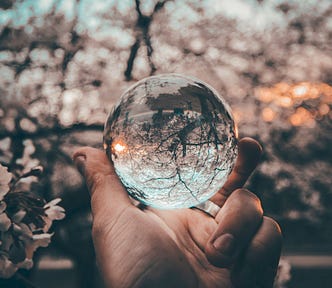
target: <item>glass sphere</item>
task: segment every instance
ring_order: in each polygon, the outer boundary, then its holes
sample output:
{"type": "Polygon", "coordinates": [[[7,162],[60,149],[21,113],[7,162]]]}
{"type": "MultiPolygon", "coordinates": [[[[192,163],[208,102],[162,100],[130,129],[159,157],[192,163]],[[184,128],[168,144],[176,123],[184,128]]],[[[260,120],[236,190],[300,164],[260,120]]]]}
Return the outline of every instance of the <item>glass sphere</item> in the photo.
{"type": "Polygon", "coordinates": [[[104,132],[104,147],[109,158],[114,164],[116,172],[132,197],[147,205],[157,208],[185,208],[194,206],[207,200],[217,192],[225,182],[233,167],[237,154],[237,136],[235,124],[229,107],[223,98],[212,88],[198,79],[177,74],[165,74],[146,78],[138,82],[126,91],[107,119],[104,132]]]}

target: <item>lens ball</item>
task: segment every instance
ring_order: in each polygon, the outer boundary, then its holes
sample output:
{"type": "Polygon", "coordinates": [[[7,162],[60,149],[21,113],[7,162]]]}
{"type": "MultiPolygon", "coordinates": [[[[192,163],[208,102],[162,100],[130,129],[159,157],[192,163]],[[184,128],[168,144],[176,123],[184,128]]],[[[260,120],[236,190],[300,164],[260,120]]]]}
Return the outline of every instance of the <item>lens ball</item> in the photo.
{"type": "Polygon", "coordinates": [[[237,137],[236,128],[230,108],[223,98],[212,88],[202,81],[195,78],[177,74],[164,74],[143,79],[128,89],[122,96],[119,102],[110,113],[105,125],[104,136],[104,148],[124,186],[132,197],[149,206],[163,209],[192,207],[207,200],[217,192],[225,182],[233,167],[237,154],[237,137]]]}

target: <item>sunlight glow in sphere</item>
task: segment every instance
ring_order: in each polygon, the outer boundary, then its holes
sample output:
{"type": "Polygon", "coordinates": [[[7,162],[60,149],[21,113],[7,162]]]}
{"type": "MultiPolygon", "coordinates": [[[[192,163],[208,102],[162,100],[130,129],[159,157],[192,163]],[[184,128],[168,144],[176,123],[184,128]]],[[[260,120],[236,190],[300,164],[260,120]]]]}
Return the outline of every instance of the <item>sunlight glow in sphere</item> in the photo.
{"type": "Polygon", "coordinates": [[[109,158],[114,164],[116,172],[132,197],[147,205],[157,208],[185,208],[194,206],[207,200],[217,192],[225,182],[233,167],[237,154],[237,136],[235,124],[229,107],[223,98],[212,88],[198,79],[177,74],[164,74],[143,79],[135,84],[124,93],[106,121],[104,133],[104,147],[109,158]]]}

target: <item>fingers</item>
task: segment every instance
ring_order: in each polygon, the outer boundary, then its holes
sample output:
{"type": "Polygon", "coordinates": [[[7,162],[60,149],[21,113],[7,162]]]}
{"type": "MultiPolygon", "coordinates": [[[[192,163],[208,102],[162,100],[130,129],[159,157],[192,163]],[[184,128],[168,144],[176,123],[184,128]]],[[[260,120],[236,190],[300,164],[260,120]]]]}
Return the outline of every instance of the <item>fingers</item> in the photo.
{"type": "Polygon", "coordinates": [[[233,266],[239,256],[251,240],[260,226],[263,218],[263,213],[260,201],[257,196],[245,189],[238,189],[231,194],[217,215],[216,220],[218,223],[218,227],[215,232],[208,241],[205,248],[205,252],[208,259],[215,266],[224,268],[233,266]]]}
{"type": "Polygon", "coordinates": [[[247,137],[241,139],[238,144],[238,156],[234,168],[223,187],[219,190],[217,194],[213,196],[210,200],[216,204],[221,207],[224,203],[228,196],[235,190],[242,187],[258,164],[262,151],[261,145],[255,140],[251,138],[247,137]]]}
{"type": "Polygon", "coordinates": [[[252,240],[244,256],[243,260],[239,264],[235,266],[232,275],[233,281],[236,287],[246,288],[253,287],[272,288],[275,276],[277,271],[282,245],[282,239],[280,227],[273,219],[264,216],[262,224],[257,233],[252,240]]]}
{"type": "Polygon", "coordinates": [[[127,193],[120,180],[116,174],[114,168],[103,151],[88,147],[77,149],[73,156],[74,162],[79,170],[85,178],[87,186],[91,195],[91,206],[94,217],[99,216],[110,218],[117,216],[125,208],[132,205],[127,193]]]}

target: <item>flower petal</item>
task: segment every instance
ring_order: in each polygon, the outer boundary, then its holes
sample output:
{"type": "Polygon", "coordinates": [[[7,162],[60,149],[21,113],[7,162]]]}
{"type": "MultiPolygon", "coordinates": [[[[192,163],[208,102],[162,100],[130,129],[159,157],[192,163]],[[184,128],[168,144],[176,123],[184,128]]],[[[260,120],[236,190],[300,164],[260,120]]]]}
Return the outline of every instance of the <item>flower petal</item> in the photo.
{"type": "Polygon", "coordinates": [[[33,260],[31,259],[26,258],[25,260],[17,264],[18,268],[22,268],[28,270],[30,270],[33,266],[33,260]]]}
{"type": "Polygon", "coordinates": [[[56,205],[63,200],[60,198],[56,198],[52,200],[44,205],[44,209],[46,209],[56,205]]]}
{"type": "Polygon", "coordinates": [[[23,210],[19,210],[18,212],[13,215],[12,220],[12,221],[16,223],[20,223],[25,216],[26,215],[26,211],[23,210]]]}
{"type": "Polygon", "coordinates": [[[53,232],[52,234],[46,233],[41,234],[33,235],[33,240],[34,250],[35,250],[39,247],[46,247],[50,244],[51,240],[52,235],[53,237],[53,232]]]}
{"type": "Polygon", "coordinates": [[[8,168],[3,166],[0,163],[0,201],[2,200],[4,196],[8,193],[9,189],[10,189],[9,184],[11,182],[12,178],[12,174],[8,172],[8,168]]]}
{"type": "Polygon", "coordinates": [[[46,217],[43,217],[43,219],[45,223],[44,228],[43,226],[42,230],[45,234],[51,227],[53,222],[50,218],[46,217]]]}
{"type": "Polygon", "coordinates": [[[19,223],[21,224],[17,224],[20,226],[21,230],[21,236],[20,234],[19,239],[23,240],[23,241],[27,240],[31,240],[33,236],[33,234],[29,227],[29,226],[24,223],[19,223]]]}
{"type": "Polygon", "coordinates": [[[0,231],[4,232],[8,230],[12,223],[10,219],[8,217],[6,213],[2,213],[1,215],[0,213],[0,231]]]}
{"type": "Polygon", "coordinates": [[[46,215],[52,220],[62,220],[65,216],[65,209],[59,206],[54,206],[46,210],[45,211],[46,215]]]}
{"type": "Polygon", "coordinates": [[[3,201],[1,201],[0,204],[0,214],[4,212],[6,210],[7,206],[5,202],[3,201]]]}

